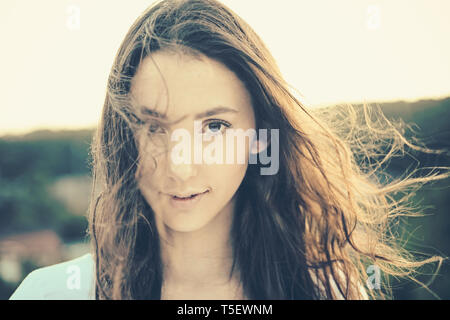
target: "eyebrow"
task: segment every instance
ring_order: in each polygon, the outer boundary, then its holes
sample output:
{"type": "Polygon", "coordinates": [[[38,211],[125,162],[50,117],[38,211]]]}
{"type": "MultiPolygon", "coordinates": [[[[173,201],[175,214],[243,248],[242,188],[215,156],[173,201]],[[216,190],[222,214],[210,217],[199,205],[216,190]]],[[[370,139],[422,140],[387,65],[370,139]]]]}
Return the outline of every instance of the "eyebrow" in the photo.
{"type": "MultiPolygon", "coordinates": [[[[199,113],[194,116],[194,119],[198,120],[203,118],[225,113],[239,113],[236,109],[224,106],[218,106],[214,108],[200,113],[199,113]]],[[[161,115],[160,113],[145,106],[141,106],[141,112],[146,115],[157,118],[167,120],[167,119],[166,115],[161,115]]],[[[171,122],[171,124],[174,124],[179,122],[188,116],[186,115],[175,121],[171,122]]]]}

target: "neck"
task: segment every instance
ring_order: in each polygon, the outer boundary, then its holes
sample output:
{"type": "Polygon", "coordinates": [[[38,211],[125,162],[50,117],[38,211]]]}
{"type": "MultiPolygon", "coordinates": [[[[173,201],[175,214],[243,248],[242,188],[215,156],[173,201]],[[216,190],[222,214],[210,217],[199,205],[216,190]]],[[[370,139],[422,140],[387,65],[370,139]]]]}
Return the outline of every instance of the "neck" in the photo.
{"type": "Polygon", "coordinates": [[[161,241],[162,260],[164,265],[164,282],[179,287],[197,288],[202,287],[217,287],[229,285],[230,281],[230,274],[233,258],[233,253],[230,241],[230,232],[232,217],[234,210],[234,201],[230,201],[230,203],[207,224],[202,228],[193,232],[179,232],[171,230],[166,230],[167,239],[161,241]]]}

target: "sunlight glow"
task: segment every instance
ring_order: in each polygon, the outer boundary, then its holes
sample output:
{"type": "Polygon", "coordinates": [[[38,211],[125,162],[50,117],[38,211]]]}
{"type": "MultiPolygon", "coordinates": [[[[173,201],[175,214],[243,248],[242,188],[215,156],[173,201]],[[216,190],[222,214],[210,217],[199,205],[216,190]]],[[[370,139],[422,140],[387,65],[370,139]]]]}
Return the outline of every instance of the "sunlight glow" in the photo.
{"type": "MultiPolygon", "coordinates": [[[[450,1],[444,0],[339,0],[294,1],[290,0],[265,1],[259,0],[223,0],[223,2],[245,19],[263,39],[275,57],[281,70],[288,81],[301,94],[303,102],[311,107],[342,102],[412,100],[424,97],[440,97],[450,95],[450,18],[450,1]]],[[[59,0],[5,0],[0,3],[0,35],[2,40],[0,89],[1,97],[0,134],[25,132],[39,128],[75,128],[95,126],[100,116],[106,87],[106,80],[116,52],[127,30],[136,18],[153,1],[59,0]]]]}

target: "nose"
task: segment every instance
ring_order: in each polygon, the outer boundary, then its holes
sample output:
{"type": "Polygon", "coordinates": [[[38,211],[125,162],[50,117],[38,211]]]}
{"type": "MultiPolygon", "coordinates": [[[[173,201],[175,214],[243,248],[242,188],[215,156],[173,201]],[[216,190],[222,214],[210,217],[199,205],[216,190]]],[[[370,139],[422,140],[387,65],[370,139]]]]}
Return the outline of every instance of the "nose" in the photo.
{"type": "Polygon", "coordinates": [[[168,168],[167,173],[168,176],[173,178],[176,180],[186,181],[190,178],[196,175],[196,169],[193,164],[189,163],[189,164],[184,163],[178,164],[174,163],[171,159],[168,159],[168,163],[167,168],[168,168]]]}
{"type": "Polygon", "coordinates": [[[178,142],[180,141],[171,141],[169,146],[167,154],[166,152],[167,175],[172,178],[179,181],[186,181],[192,177],[196,176],[198,168],[193,162],[194,149],[192,141],[178,142]]]}

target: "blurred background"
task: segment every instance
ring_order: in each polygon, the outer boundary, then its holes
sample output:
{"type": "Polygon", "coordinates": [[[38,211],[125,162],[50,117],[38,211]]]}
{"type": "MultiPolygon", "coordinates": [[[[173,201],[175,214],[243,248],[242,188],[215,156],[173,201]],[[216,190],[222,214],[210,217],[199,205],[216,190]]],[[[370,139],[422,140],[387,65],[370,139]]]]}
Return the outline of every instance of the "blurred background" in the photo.
{"type": "MultiPolygon", "coordinates": [[[[86,216],[91,188],[89,145],[101,112],[109,70],[121,41],[133,21],[153,1],[59,0],[3,0],[0,4],[0,35],[2,39],[0,93],[0,299],[7,299],[27,274],[36,268],[75,258],[89,251],[86,216]]],[[[402,121],[415,129],[403,132],[409,139],[418,138],[429,147],[445,151],[438,155],[423,154],[410,150],[394,159],[384,169],[395,178],[414,168],[434,166],[450,166],[450,21],[450,2],[446,0],[339,0],[293,1],[223,0],[223,2],[245,19],[263,39],[277,60],[281,70],[303,103],[310,108],[330,107],[347,102],[358,105],[364,102],[379,105],[387,117],[395,123],[402,121]]],[[[432,255],[450,256],[450,183],[449,179],[424,186],[411,200],[425,209],[425,217],[402,219],[399,236],[406,241],[406,247],[423,258],[432,255]]],[[[420,270],[418,279],[428,284],[432,293],[413,282],[393,279],[394,299],[450,299],[450,265],[446,261],[435,278],[436,264],[420,270]]]]}

